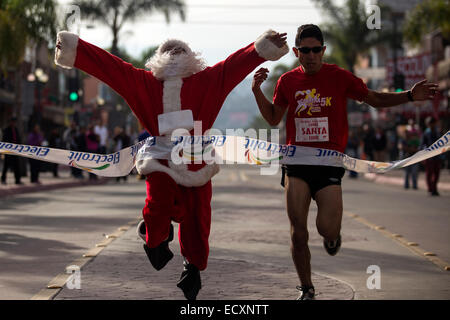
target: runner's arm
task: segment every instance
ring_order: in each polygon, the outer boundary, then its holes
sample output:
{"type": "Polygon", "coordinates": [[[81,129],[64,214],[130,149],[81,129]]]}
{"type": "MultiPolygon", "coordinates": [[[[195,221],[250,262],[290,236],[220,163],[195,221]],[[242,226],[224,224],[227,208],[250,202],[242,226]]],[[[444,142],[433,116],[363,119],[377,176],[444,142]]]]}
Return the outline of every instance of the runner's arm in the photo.
{"type": "Polygon", "coordinates": [[[375,108],[390,107],[409,102],[408,93],[409,91],[413,102],[414,101],[420,101],[429,100],[433,99],[437,89],[437,84],[431,83],[427,83],[427,80],[422,80],[414,85],[411,90],[407,91],[399,92],[382,92],[371,90],[369,90],[368,94],[364,102],[365,102],[375,108]]]}
{"type": "Polygon", "coordinates": [[[73,67],[77,68],[95,77],[108,85],[124,98],[130,106],[135,105],[138,89],[145,78],[155,84],[157,80],[148,74],[146,76],[144,70],[135,68],[130,64],[100,48],[83,40],[73,33],[63,31],[58,33],[55,54],[55,63],[61,67],[69,69],[73,67]]]}
{"type": "Polygon", "coordinates": [[[265,96],[260,87],[262,83],[267,77],[268,69],[261,68],[255,73],[252,85],[252,90],[256,100],[259,109],[263,117],[271,126],[275,126],[279,124],[282,119],[286,109],[276,105],[270,102],[265,96]]]}

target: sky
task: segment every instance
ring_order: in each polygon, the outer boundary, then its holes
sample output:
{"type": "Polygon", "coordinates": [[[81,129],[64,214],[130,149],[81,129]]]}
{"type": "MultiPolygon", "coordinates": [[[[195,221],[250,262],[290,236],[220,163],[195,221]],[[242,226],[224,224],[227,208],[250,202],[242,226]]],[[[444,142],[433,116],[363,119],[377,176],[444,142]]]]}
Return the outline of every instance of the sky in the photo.
{"type": "MultiPolygon", "coordinates": [[[[163,15],[159,13],[152,13],[145,16],[135,23],[127,23],[120,33],[119,46],[125,48],[128,53],[135,57],[140,56],[141,52],[151,46],[158,45],[165,40],[171,38],[178,38],[188,43],[193,51],[200,52],[208,65],[212,65],[224,59],[230,54],[256,40],[256,38],[268,29],[287,33],[289,47],[293,46],[297,27],[303,24],[310,23],[319,24],[323,21],[323,17],[316,5],[309,0],[296,1],[292,0],[281,0],[276,2],[272,0],[209,0],[185,0],[186,6],[186,19],[183,23],[178,14],[172,14],[170,24],[167,24],[163,15]]],[[[82,19],[80,30],[80,37],[87,41],[103,48],[111,46],[112,38],[111,32],[105,27],[95,23],[93,28],[87,28],[87,22],[82,19]]],[[[295,60],[294,55],[292,51],[278,61],[289,65],[295,60]]],[[[279,62],[267,62],[265,66],[269,69],[279,62]]],[[[60,4],[69,4],[71,0],[59,0],[60,4]]]]}

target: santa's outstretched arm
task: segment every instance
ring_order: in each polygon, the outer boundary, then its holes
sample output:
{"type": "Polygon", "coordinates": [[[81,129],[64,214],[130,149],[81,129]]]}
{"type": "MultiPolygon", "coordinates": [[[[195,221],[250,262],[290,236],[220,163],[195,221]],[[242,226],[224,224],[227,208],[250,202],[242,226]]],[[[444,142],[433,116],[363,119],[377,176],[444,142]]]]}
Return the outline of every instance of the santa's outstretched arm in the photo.
{"type": "MultiPolygon", "coordinates": [[[[104,50],[81,39],[76,34],[65,31],[60,31],[57,36],[57,41],[55,53],[55,63],[60,66],[66,68],[70,68],[75,67],[95,77],[104,82],[124,98],[130,106],[135,105],[136,93],[140,85],[138,80],[143,77],[144,70],[135,68],[130,64],[104,50]]],[[[147,81],[150,75],[146,75],[147,81]]],[[[152,79],[156,82],[158,80],[152,79]]]]}
{"type": "Polygon", "coordinates": [[[216,81],[221,84],[222,89],[222,93],[225,97],[238,84],[259,65],[268,60],[272,61],[276,61],[289,52],[289,48],[285,42],[285,37],[280,38],[278,33],[272,30],[269,30],[264,33],[254,42],[230,55],[227,59],[218,63],[209,69],[210,75],[217,78],[216,81]],[[278,41],[274,41],[274,38],[278,38],[278,41]],[[280,39],[282,40],[280,45],[280,39]]]}

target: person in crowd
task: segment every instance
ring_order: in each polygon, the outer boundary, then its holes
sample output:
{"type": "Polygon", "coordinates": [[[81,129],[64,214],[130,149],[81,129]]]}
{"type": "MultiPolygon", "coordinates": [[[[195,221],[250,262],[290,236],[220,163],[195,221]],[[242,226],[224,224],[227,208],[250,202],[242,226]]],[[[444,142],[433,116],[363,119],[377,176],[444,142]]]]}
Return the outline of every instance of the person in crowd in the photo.
{"type": "Polygon", "coordinates": [[[373,146],[374,140],[374,132],[372,126],[366,123],[363,126],[363,149],[365,156],[366,160],[373,161],[374,161],[374,144],[373,146]]]}
{"type": "MultiPolygon", "coordinates": [[[[351,157],[355,158],[359,158],[359,151],[360,141],[357,135],[357,134],[354,129],[349,131],[349,135],[348,142],[346,148],[346,154],[351,157]]],[[[350,170],[349,173],[349,177],[354,179],[358,177],[358,173],[354,171],[350,170]]]]}
{"type": "MultiPolygon", "coordinates": [[[[19,157],[12,155],[5,154],[4,156],[3,171],[2,169],[1,181],[2,185],[7,183],[7,173],[10,168],[13,169],[15,180],[16,185],[22,185],[21,178],[21,174],[19,157]]],[[[8,128],[7,126],[3,131],[2,141],[17,144],[21,144],[21,138],[17,126],[17,117],[11,117],[8,128]]]]}
{"type": "MultiPolygon", "coordinates": [[[[402,159],[409,157],[413,155],[419,151],[420,145],[420,133],[414,125],[414,121],[410,121],[405,131],[405,137],[402,141],[402,159]]],[[[404,168],[405,175],[404,178],[404,188],[409,190],[410,186],[410,180],[413,189],[417,189],[418,185],[419,163],[415,163],[404,168]]]]}
{"type": "MultiPolygon", "coordinates": [[[[64,147],[65,149],[75,151],[82,151],[79,140],[79,133],[80,135],[79,129],[75,121],[72,121],[69,127],[65,130],[63,135],[64,147]]],[[[72,166],[71,169],[71,174],[74,178],[79,179],[83,179],[83,174],[81,169],[72,166]]],[[[85,140],[84,138],[83,136],[83,140],[85,140]]]]}
{"type": "MultiPolygon", "coordinates": [[[[114,130],[114,139],[113,137],[114,145],[114,152],[117,152],[131,145],[131,140],[129,136],[126,133],[124,129],[120,127],[116,127],[114,130]]],[[[116,181],[118,182],[122,179],[123,179],[125,183],[127,180],[127,176],[122,176],[124,177],[116,177],[116,181]]]]}
{"type": "MultiPolygon", "coordinates": [[[[100,142],[100,138],[98,134],[95,133],[94,125],[90,124],[87,131],[85,135],[86,147],[86,151],[92,153],[99,153],[100,142]]],[[[97,175],[93,174],[94,173],[89,172],[89,180],[98,180],[97,175]]]]}
{"type": "Polygon", "coordinates": [[[98,135],[99,139],[98,145],[98,149],[97,153],[104,154],[108,153],[107,152],[107,146],[109,134],[108,129],[106,125],[102,120],[98,120],[98,121],[94,128],[94,132],[98,135]]]}
{"type": "Polygon", "coordinates": [[[373,137],[374,160],[375,161],[380,162],[384,162],[385,160],[385,156],[387,144],[387,140],[384,131],[381,126],[377,126],[376,129],[375,133],[373,137]]]}
{"type": "MultiPolygon", "coordinates": [[[[426,182],[428,191],[431,196],[439,196],[438,187],[437,187],[439,179],[442,161],[441,157],[442,156],[438,155],[434,157],[425,160],[426,182]]],[[[426,148],[432,145],[440,136],[437,126],[437,120],[432,116],[428,116],[425,121],[427,127],[422,136],[421,141],[421,145],[422,149],[426,148]]]]}
{"type": "MultiPolygon", "coordinates": [[[[59,149],[63,146],[62,141],[60,133],[59,134],[58,129],[54,128],[55,129],[52,129],[49,136],[48,143],[49,147],[59,149]]],[[[53,177],[58,178],[59,178],[58,169],[58,164],[56,163],[50,163],[50,167],[53,174],[53,177]]]]}
{"type": "MultiPolygon", "coordinates": [[[[42,142],[44,141],[44,138],[41,132],[40,127],[38,124],[34,124],[32,131],[28,134],[27,144],[33,146],[42,146],[42,142]]],[[[36,184],[42,184],[39,180],[39,176],[41,164],[41,161],[36,159],[29,158],[30,170],[30,182],[36,184]]]]}

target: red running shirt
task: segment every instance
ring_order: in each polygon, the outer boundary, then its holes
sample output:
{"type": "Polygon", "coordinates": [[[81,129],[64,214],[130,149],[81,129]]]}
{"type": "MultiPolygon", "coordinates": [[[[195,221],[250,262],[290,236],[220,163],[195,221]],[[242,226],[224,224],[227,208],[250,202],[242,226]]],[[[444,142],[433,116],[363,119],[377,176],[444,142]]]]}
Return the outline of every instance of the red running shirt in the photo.
{"type": "Polygon", "coordinates": [[[286,144],[332,149],[344,153],[348,137],[347,98],[362,101],[367,97],[368,89],[362,80],[351,73],[333,64],[323,63],[321,69],[315,75],[307,75],[301,66],[282,75],[278,81],[274,94],[273,103],[278,106],[288,109],[286,125],[286,144]]]}

